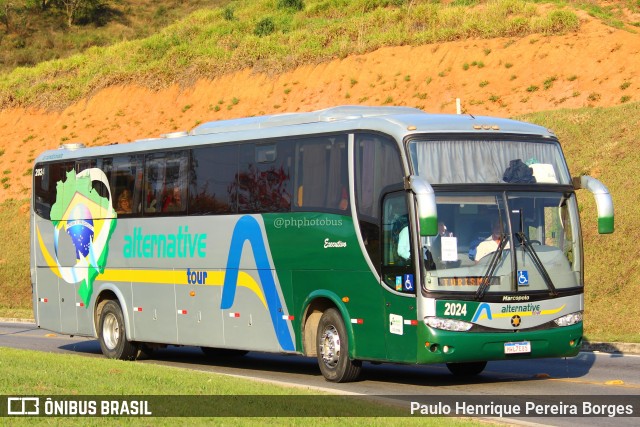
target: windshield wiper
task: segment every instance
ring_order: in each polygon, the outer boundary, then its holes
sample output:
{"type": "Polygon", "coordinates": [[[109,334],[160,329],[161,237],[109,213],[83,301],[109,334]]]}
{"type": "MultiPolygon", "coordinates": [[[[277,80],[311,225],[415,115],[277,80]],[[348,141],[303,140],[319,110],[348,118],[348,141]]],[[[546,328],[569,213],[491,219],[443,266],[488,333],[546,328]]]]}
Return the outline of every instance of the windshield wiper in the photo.
{"type": "Polygon", "coordinates": [[[475,299],[477,300],[481,300],[486,292],[486,291],[489,286],[494,273],[502,254],[503,250],[506,245],[508,241],[505,234],[501,234],[497,249],[494,253],[492,257],[486,272],[481,282],[480,286],[476,292],[475,299]]]}
{"type": "Polygon", "coordinates": [[[523,232],[517,232],[516,235],[521,244],[524,248],[526,252],[530,255],[535,266],[541,275],[547,286],[550,292],[550,295],[554,297],[558,295],[558,293],[554,285],[552,280],[539,257],[538,256],[531,243],[523,232]]]}

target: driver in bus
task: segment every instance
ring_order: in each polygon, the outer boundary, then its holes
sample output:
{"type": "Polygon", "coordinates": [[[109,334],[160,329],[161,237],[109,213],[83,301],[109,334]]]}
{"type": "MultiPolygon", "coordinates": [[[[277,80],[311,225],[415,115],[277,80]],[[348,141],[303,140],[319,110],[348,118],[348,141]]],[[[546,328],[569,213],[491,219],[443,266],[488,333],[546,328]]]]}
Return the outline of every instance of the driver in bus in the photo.
{"type": "MultiPolygon", "coordinates": [[[[501,225],[499,221],[495,221],[492,226],[492,234],[487,238],[479,243],[476,249],[475,258],[476,263],[480,261],[484,257],[494,252],[498,249],[501,237],[503,236],[501,225]]],[[[508,242],[505,246],[505,249],[509,247],[508,242]]]]}

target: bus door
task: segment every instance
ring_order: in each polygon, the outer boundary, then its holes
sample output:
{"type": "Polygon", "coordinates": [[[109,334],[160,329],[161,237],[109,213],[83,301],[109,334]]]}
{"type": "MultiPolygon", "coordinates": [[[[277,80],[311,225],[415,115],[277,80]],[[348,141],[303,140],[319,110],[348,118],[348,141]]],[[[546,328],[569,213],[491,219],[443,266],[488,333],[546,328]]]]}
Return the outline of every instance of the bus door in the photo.
{"type": "Polygon", "coordinates": [[[388,359],[400,362],[416,362],[417,327],[416,286],[415,267],[419,265],[417,256],[413,252],[411,241],[412,230],[409,219],[407,204],[407,193],[403,189],[385,195],[382,202],[381,251],[381,278],[384,298],[385,324],[385,333],[388,359]]]}

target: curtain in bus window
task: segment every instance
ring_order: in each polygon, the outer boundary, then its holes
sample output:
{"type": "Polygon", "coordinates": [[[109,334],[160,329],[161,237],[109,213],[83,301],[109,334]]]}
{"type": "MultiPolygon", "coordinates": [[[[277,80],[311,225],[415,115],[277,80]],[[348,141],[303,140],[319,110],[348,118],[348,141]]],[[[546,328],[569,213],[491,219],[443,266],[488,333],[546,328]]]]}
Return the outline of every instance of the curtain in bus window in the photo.
{"type": "Polygon", "coordinates": [[[302,166],[303,171],[302,188],[302,206],[307,207],[321,207],[325,205],[325,192],[327,191],[326,172],[327,174],[326,161],[327,155],[326,144],[323,140],[318,143],[312,144],[305,144],[304,148],[302,166]]]}
{"type": "Polygon", "coordinates": [[[554,144],[499,141],[465,141],[423,141],[415,143],[415,154],[414,165],[419,174],[432,184],[465,183],[498,183],[503,182],[503,175],[512,160],[520,159],[527,163],[548,164],[552,167],[558,183],[565,184],[570,183],[559,149],[554,144]]]}
{"type": "Polygon", "coordinates": [[[330,147],[329,156],[329,167],[327,172],[328,176],[327,191],[327,201],[326,205],[328,208],[346,210],[347,208],[347,180],[342,168],[343,160],[343,156],[346,152],[344,143],[338,142],[332,142],[330,147]]]}
{"type": "Polygon", "coordinates": [[[379,216],[379,202],[383,189],[390,185],[402,182],[403,178],[402,165],[400,159],[399,153],[393,140],[383,139],[377,136],[368,136],[359,136],[358,146],[361,152],[360,156],[361,160],[361,164],[359,168],[360,178],[358,185],[359,195],[359,213],[378,218],[379,216]]]}
{"type": "Polygon", "coordinates": [[[362,173],[360,206],[361,212],[373,216],[374,214],[373,209],[374,189],[376,172],[375,167],[375,142],[372,140],[361,140],[362,148],[362,160],[363,168],[362,173]]]}

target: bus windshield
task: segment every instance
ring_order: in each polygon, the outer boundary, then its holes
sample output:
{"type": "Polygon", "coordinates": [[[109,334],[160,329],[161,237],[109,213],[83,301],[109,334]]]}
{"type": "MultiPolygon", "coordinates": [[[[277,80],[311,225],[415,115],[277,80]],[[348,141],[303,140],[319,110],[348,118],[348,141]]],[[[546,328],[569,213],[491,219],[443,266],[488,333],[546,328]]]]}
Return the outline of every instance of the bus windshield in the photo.
{"type": "Polygon", "coordinates": [[[490,184],[497,183],[558,184],[571,185],[571,179],[558,143],[554,140],[493,140],[462,139],[458,140],[412,140],[409,145],[414,171],[432,185],[443,184],[490,184]]]}
{"type": "Polygon", "coordinates": [[[571,192],[524,192],[496,191],[479,193],[459,192],[438,193],[436,197],[438,211],[439,231],[438,236],[422,238],[422,249],[426,271],[425,288],[430,291],[475,292],[479,298],[486,293],[498,293],[546,291],[553,295],[560,289],[580,287],[581,253],[575,195],[571,192]]]}

